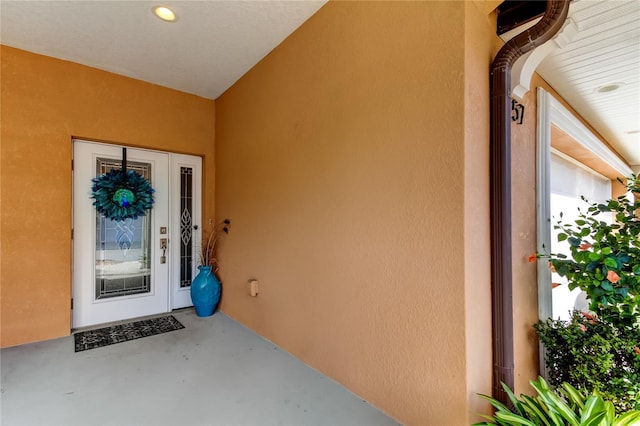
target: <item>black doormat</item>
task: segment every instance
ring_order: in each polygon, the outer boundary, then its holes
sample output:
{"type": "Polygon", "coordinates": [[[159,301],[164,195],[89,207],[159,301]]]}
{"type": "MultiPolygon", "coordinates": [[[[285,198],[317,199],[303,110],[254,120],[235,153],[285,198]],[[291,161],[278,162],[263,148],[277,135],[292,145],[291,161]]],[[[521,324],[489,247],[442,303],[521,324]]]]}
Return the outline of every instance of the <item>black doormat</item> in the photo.
{"type": "Polygon", "coordinates": [[[97,329],[80,332],[74,334],[75,344],[75,352],[78,352],[137,339],[144,337],[168,332],[185,328],[173,315],[167,316],[149,319],[97,329]]]}

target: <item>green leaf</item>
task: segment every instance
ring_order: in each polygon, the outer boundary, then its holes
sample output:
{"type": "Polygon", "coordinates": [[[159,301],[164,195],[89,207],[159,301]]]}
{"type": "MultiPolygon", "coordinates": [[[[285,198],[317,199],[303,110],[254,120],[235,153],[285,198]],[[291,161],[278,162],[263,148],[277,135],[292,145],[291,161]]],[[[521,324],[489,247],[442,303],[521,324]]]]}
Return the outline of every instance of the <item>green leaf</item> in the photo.
{"type": "Polygon", "coordinates": [[[494,421],[495,419],[491,416],[480,414],[479,416],[490,421],[486,422],[481,422],[475,423],[471,426],[482,426],[493,425],[497,425],[494,421]]]}
{"type": "Polygon", "coordinates": [[[561,242],[567,240],[568,237],[566,233],[559,233],[557,236],[558,243],[559,242],[561,242]]]}
{"type": "Polygon", "coordinates": [[[601,420],[605,415],[605,407],[604,402],[601,397],[599,397],[592,395],[587,400],[582,411],[581,416],[581,422],[586,422],[590,421],[598,415],[601,420]]]}
{"type": "Polygon", "coordinates": [[[529,382],[532,387],[540,394],[547,390],[551,389],[550,388],[546,381],[543,378],[539,376],[537,381],[531,381],[529,382]]]}
{"type": "Polygon", "coordinates": [[[616,259],[611,257],[607,257],[604,259],[604,263],[607,267],[612,268],[616,268],[618,267],[618,263],[616,259]]]}
{"type": "Polygon", "coordinates": [[[479,396],[484,399],[488,401],[496,410],[506,412],[510,412],[512,411],[499,401],[491,397],[486,395],[480,394],[479,396]]]}
{"type": "Polygon", "coordinates": [[[552,426],[550,420],[545,411],[538,401],[531,397],[527,395],[522,395],[523,403],[523,407],[525,411],[530,414],[529,416],[531,420],[536,420],[539,425],[542,421],[547,426],[552,426]]]}
{"type": "Polygon", "coordinates": [[[577,405],[581,410],[585,408],[585,398],[575,387],[570,384],[565,382],[562,386],[566,393],[572,403],[577,405]]]}
{"type": "MultiPolygon", "coordinates": [[[[484,422],[477,422],[479,423],[475,423],[471,426],[496,426],[496,423],[484,422]]],[[[487,416],[481,416],[484,417],[489,417],[487,416]]],[[[491,419],[490,417],[489,419],[491,419]]]]}
{"type": "Polygon", "coordinates": [[[621,415],[613,422],[613,426],[637,426],[640,422],[640,411],[633,410],[628,412],[621,415]]]}
{"type": "Polygon", "coordinates": [[[502,383],[502,386],[505,392],[509,397],[513,405],[516,409],[518,412],[517,414],[523,415],[525,414],[521,404],[511,390],[506,384],[502,383]]]}
{"type": "Polygon", "coordinates": [[[548,414],[548,415],[552,422],[553,422],[554,426],[565,426],[565,422],[563,421],[561,416],[554,411],[549,409],[548,414]]]}
{"type": "Polygon", "coordinates": [[[580,426],[599,426],[605,417],[606,412],[602,411],[604,412],[595,413],[590,417],[581,421],[580,426]]]}
{"type": "Polygon", "coordinates": [[[542,406],[545,410],[550,420],[553,422],[554,426],[564,426],[561,416],[554,411],[545,406],[550,404],[550,401],[547,396],[551,391],[548,384],[542,377],[538,377],[538,381],[529,381],[530,384],[537,392],[541,401],[542,406]]]}
{"type": "Polygon", "coordinates": [[[536,424],[519,415],[512,413],[499,412],[495,414],[496,419],[506,422],[509,425],[538,426],[536,424]]]}
{"type": "Polygon", "coordinates": [[[609,401],[604,401],[606,417],[605,415],[605,417],[608,424],[614,423],[613,422],[615,418],[615,408],[611,402],[609,401]]]}
{"type": "Polygon", "coordinates": [[[575,412],[563,401],[554,393],[550,391],[547,391],[546,394],[550,401],[551,408],[556,411],[572,426],[579,426],[579,420],[575,412]]]}
{"type": "Polygon", "coordinates": [[[579,247],[581,243],[581,239],[573,237],[569,237],[568,240],[569,244],[574,247],[579,247]]]}
{"type": "Polygon", "coordinates": [[[603,281],[600,283],[600,287],[607,291],[612,291],[613,289],[613,288],[612,284],[608,281],[603,281]]]}

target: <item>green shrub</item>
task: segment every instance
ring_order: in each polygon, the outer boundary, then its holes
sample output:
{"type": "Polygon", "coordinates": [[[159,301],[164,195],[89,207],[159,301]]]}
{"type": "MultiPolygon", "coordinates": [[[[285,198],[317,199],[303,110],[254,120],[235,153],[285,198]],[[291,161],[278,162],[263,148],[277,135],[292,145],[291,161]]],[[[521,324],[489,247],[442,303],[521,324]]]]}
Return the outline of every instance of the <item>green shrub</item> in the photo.
{"type": "Polygon", "coordinates": [[[610,401],[621,411],[640,407],[640,329],[637,325],[631,326],[622,325],[599,319],[587,313],[574,311],[570,321],[552,320],[541,321],[534,326],[545,349],[545,359],[548,370],[548,379],[551,385],[558,386],[566,382],[578,388],[597,392],[610,401]]]}
{"type": "MultiPolygon", "coordinates": [[[[558,241],[567,241],[570,247],[571,259],[563,254],[537,254],[537,257],[549,258],[552,269],[560,275],[568,278],[568,285],[571,290],[579,288],[585,292],[590,302],[590,310],[597,313],[600,318],[608,319],[629,324],[636,323],[640,309],[640,220],[637,215],[640,210],[640,201],[633,201],[624,196],[601,203],[590,203],[583,197],[589,206],[586,211],[580,211],[579,218],[572,223],[564,223],[561,215],[554,228],[559,230],[558,241]],[[601,216],[607,213],[612,214],[613,223],[609,223],[601,216]]],[[[640,195],[640,183],[636,175],[632,175],[626,182],[627,190],[636,195],[640,195]]]]}
{"type": "Polygon", "coordinates": [[[587,397],[573,386],[566,384],[556,390],[551,389],[544,379],[540,378],[536,381],[529,382],[537,393],[536,397],[522,395],[518,399],[506,385],[502,384],[511,401],[513,408],[509,408],[495,399],[484,395],[480,395],[491,403],[496,410],[493,416],[483,416],[488,422],[477,423],[473,426],[492,425],[506,426],[511,425],[538,426],[536,425],[559,426],[567,425],[576,426],[636,426],[640,424],[640,411],[632,410],[625,413],[617,413],[613,404],[603,399],[600,395],[594,394],[587,397]]]}
{"type": "Polygon", "coordinates": [[[551,384],[557,386],[565,382],[589,392],[597,392],[612,402],[616,408],[622,410],[640,407],[640,252],[640,182],[635,174],[626,180],[626,187],[634,196],[633,200],[625,196],[602,203],[590,203],[583,197],[589,207],[579,213],[578,219],[571,223],[563,221],[562,214],[554,226],[559,232],[557,241],[568,241],[571,257],[561,254],[538,254],[532,258],[548,258],[551,269],[568,279],[568,285],[571,290],[578,288],[585,292],[589,301],[590,313],[574,312],[569,322],[549,319],[534,326],[545,349],[545,356],[551,384]],[[612,223],[602,217],[606,214],[611,214],[612,223]]]}

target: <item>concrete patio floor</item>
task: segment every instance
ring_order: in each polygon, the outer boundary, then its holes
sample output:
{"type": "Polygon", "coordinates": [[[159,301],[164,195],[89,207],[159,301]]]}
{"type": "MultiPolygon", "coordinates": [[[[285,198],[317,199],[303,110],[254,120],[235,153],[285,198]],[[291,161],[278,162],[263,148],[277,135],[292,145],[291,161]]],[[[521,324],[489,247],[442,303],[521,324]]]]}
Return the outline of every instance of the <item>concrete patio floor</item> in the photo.
{"type": "Polygon", "coordinates": [[[0,350],[1,390],[0,422],[3,426],[26,425],[394,425],[398,423],[332,380],[307,366],[286,352],[219,312],[208,318],[198,318],[191,309],[172,313],[185,327],[185,329],[86,351],[75,353],[73,336],[0,350]]]}

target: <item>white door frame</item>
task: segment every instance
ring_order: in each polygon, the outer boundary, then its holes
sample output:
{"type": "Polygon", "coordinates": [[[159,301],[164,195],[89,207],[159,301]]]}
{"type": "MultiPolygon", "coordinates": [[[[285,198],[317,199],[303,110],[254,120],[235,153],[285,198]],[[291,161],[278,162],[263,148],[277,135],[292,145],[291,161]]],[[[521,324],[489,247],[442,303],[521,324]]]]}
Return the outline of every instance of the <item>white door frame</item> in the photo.
{"type": "MultiPolygon", "coordinates": [[[[96,300],[93,288],[95,281],[95,256],[96,238],[95,231],[96,211],[90,198],[91,178],[95,177],[97,157],[121,159],[123,146],[73,139],[74,156],[73,185],[73,279],[72,283],[73,305],[72,324],[75,328],[166,312],[191,305],[189,287],[180,287],[180,218],[180,167],[190,167],[193,172],[193,188],[192,225],[201,225],[202,157],[127,147],[127,161],[140,161],[152,164],[151,184],[156,191],[154,195],[155,202],[150,216],[152,233],[151,239],[152,273],[152,284],[151,293],[118,297],[111,299],[96,300]],[[160,248],[160,238],[168,238],[168,249],[166,253],[166,263],[159,263],[163,252],[160,248]],[[144,299],[155,300],[145,306],[144,299]],[[163,228],[168,231],[163,235],[163,228]]],[[[192,232],[192,277],[195,277],[200,232],[192,232]]]]}

